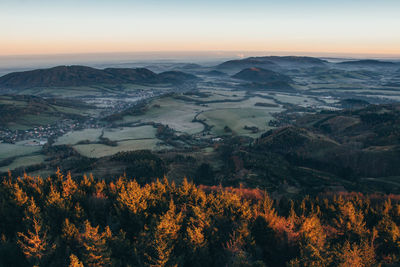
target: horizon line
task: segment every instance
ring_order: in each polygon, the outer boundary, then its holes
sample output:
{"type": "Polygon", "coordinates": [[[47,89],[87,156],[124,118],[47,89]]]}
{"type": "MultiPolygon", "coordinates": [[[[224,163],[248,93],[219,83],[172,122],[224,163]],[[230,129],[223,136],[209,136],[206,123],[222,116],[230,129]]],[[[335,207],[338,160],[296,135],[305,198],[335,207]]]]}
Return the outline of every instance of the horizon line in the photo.
{"type": "Polygon", "coordinates": [[[197,53],[200,54],[211,54],[215,53],[215,56],[223,56],[232,57],[233,55],[228,56],[223,54],[238,53],[235,57],[248,57],[255,56],[252,54],[263,54],[263,56],[301,56],[324,57],[328,58],[331,57],[335,58],[340,57],[350,57],[361,58],[359,57],[389,58],[400,59],[400,54],[384,53],[378,53],[374,52],[368,53],[336,52],[328,52],[318,51],[314,52],[306,51],[283,51],[253,50],[149,50],[147,51],[107,51],[85,52],[71,52],[49,53],[32,53],[10,54],[0,54],[0,57],[4,58],[23,57],[44,57],[80,55],[124,55],[129,54],[133,55],[160,54],[174,54],[182,56],[185,55],[189,56],[197,53]],[[253,55],[244,55],[247,53],[253,55]]]}

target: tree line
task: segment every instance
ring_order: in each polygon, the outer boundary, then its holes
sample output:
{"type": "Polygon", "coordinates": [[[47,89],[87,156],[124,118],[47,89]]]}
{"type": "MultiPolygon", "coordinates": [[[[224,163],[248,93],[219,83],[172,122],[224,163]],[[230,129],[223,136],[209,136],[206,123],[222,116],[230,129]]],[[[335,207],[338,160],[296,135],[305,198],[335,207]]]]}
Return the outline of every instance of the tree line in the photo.
{"type": "Polygon", "coordinates": [[[72,179],[70,175],[57,171],[53,178],[45,178],[28,176],[12,177],[11,173],[2,179],[0,190],[0,266],[377,266],[381,264],[398,263],[400,258],[400,195],[329,194],[299,199],[284,199],[274,200],[265,192],[255,189],[197,186],[185,179],[179,186],[166,178],[142,185],[126,177],[107,182],[89,175],[79,180],[72,179]]]}

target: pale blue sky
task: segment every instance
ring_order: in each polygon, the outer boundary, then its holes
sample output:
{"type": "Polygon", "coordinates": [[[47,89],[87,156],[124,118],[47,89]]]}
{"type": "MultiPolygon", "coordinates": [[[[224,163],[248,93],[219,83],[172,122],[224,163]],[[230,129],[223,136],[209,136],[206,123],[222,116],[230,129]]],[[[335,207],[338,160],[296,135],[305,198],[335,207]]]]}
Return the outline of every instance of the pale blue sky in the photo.
{"type": "Polygon", "coordinates": [[[0,54],[29,54],[52,53],[154,51],[212,51],[216,50],[320,52],[400,54],[400,0],[361,0],[345,1],[307,0],[301,1],[289,0],[271,1],[267,0],[229,1],[151,0],[145,1],[109,0],[0,0],[0,54]]]}

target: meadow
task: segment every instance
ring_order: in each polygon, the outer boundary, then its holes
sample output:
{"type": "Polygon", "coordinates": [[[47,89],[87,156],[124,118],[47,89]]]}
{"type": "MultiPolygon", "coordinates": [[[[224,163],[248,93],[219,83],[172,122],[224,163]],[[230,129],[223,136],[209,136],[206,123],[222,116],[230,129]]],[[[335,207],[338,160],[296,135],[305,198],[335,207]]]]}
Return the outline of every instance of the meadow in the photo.
{"type": "Polygon", "coordinates": [[[250,96],[244,91],[230,91],[226,90],[218,93],[207,90],[199,90],[199,94],[194,96],[174,97],[164,97],[156,99],[149,104],[147,109],[144,114],[133,116],[125,116],[122,121],[116,122],[122,124],[140,122],[154,122],[166,125],[178,132],[189,134],[196,134],[204,131],[204,126],[195,119],[201,120],[208,125],[213,127],[212,134],[216,136],[226,134],[223,130],[225,126],[232,128],[236,134],[240,134],[256,137],[258,134],[252,134],[247,130],[242,129],[247,125],[258,127],[261,131],[269,129],[268,123],[272,118],[272,114],[283,111],[283,108],[271,99],[255,96],[250,96]],[[261,103],[265,105],[255,105],[261,103]]]}
{"type": "Polygon", "coordinates": [[[6,172],[9,170],[13,170],[20,167],[24,167],[37,164],[44,162],[45,156],[40,154],[41,148],[40,146],[27,145],[28,141],[22,141],[15,144],[0,143],[0,162],[4,162],[0,166],[0,172],[6,172]]]}
{"type": "Polygon", "coordinates": [[[229,135],[233,133],[237,135],[245,135],[253,137],[257,137],[263,132],[264,132],[272,127],[268,127],[268,122],[273,118],[270,113],[265,109],[247,108],[227,108],[223,109],[217,109],[206,111],[202,113],[198,116],[198,119],[203,120],[207,125],[212,126],[211,130],[213,134],[217,136],[222,135],[229,135]],[[245,126],[252,127],[257,127],[260,132],[256,133],[251,133],[251,131],[245,129],[244,130],[245,126]],[[233,132],[231,132],[225,127],[227,127],[233,132]]]}
{"type": "Polygon", "coordinates": [[[171,97],[166,97],[164,98],[156,99],[149,104],[149,108],[143,115],[131,116],[125,116],[120,123],[145,122],[151,122],[160,123],[164,125],[167,125],[176,131],[190,134],[194,134],[203,131],[203,125],[197,122],[192,122],[197,113],[201,112],[205,108],[185,101],[175,99],[171,97]]]}
{"type": "Polygon", "coordinates": [[[87,129],[70,132],[58,138],[54,145],[73,145],[73,148],[82,155],[88,157],[95,157],[95,158],[112,155],[118,152],[136,150],[147,149],[154,150],[161,149],[166,147],[158,144],[162,141],[156,138],[156,129],[150,125],[143,125],[145,126],[131,127],[105,128],[87,129]],[[117,143],[115,146],[107,145],[101,143],[101,138],[106,138],[117,143]]]}
{"type": "Polygon", "coordinates": [[[77,145],[73,146],[80,154],[86,157],[93,158],[100,158],[106,156],[110,156],[115,154],[119,152],[139,150],[155,150],[168,149],[168,146],[161,144],[161,140],[155,138],[150,139],[132,140],[122,141],[118,142],[118,146],[109,146],[101,144],[85,144],[77,145]]]}

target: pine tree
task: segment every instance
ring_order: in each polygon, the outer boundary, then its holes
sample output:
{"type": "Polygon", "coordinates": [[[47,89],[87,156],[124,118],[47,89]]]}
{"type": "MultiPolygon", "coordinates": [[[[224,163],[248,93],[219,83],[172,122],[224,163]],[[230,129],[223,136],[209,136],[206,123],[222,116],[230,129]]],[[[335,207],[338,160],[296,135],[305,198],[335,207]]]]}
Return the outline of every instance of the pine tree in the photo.
{"type": "Polygon", "coordinates": [[[299,261],[302,266],[327,266],[330,260],[329,256],[326,252],[326,235],[322,227],[319,219],[314,215],[313,216],[306,218],[303,223],[300,230],[300,239],[299,243],[300,249],[300,257],[299,261]]]}
{"type": "Polygon", "coordinates": [[[21,188],[18,183],[14,183],[13,186],[14,199],[16,202],[18,206],[23,206],[28,200],[29,199],[27,195],[21,188]]]}
{"type": "Polygon", "coordinates": [[[69,267],[84,267],[84,264],[83,266],[82,262],[79,261],[78,257],[73,254],[71,254],[70,257],[70,262],[69,267]]]}
{"type": "Polygon", "coordinates": [[[75,247],[76,247],[80,240],[79,232],[75,225],[68,220],[70,219],[65,219],[65,220],[62,227],[62,237],[69,246],[74,248],[75,247]]]}
{"type": "Polygon", "coordinates": [[[135,181],[131,181],[127,182],[126,186],[123,184],[118,195],[117,200],[120,204],[120,206],[125,207],[133,214],[135,214],[144,210],[147,208],[147,200],[149,195],[149,191],[145,188],[141,188],[139,184],[134,180],[135,181]]]}
{"type": "Polygon", "coordinates": [[[261,202],[260,208],[261,210],[262,215],[263,215],[267,222],[272,223],[276,217],[276,212],[273,206],[274,205],[274,201],[271,199],[267,193],[268,192],[264,192],[264,196],[261,202]]]}
{"type": "Polygon", "coordinates": [[[176,213],[176,207],[173,201],[171,199],[169,206],[169,210],[161,217],[159,222],[156,227],[154,235],[153,248],[153,256],[149,256],[150,264],[152,266],[163,266],[170,265],[174,265],[174,260],[171,255],[174,249],[175,243],[178,238],[178,233],[181,227],[182,217],[182,213],[176,213]]]}
{"type": "Polygon", "coordinates": [[[339,253],[338,258],[338,262],[337,266],[344,267],[365,266],[363,263],[362,255],[361,250],[358,245],[354,244],[352,245],[347,241],[346,241],[342,248],[342,249],[339,253]]]}
{"type": "Polygon", "coordinates": [[[66,208],[65,207],[64,199],[62,198],[60,193],[52,183],[50,186],[50,191],[47,197],[47,198],[46,202],[48,206],[52,206],[56,208],[62,209],[66,208]]]}
{"type": "Polygon", "coordinates": [[[335,220],[338,229],[341,235],[352,241],[359,241],[366,236],[368,232],[365,226],[364,216],[361,210],[357,211],[354,205],[349,201],[342,206],[340,206],[340,212],[337,220],[335,220]]]}
{"type": "Polygon", "coordinates": [[[44,230],[41,221],[40,223],[40,219],[35,216],[33,217],[26,218],[26,220],[30,225],[25,233],[19,232],[17,233],[18,239],[17,243],[28,260],[35,265],[39,265],[42,259],[52,251],[56,247],[50,245],[48,236],[47,235],[47,231],[44,230]]]}
{"type": "Polygon", "coordinates": [[[63,198],[70,199],[77,189],[77,185],[73,180],[69,171],[66,177],[62,182],[62,194],[63,198]]]}
{"type": "Polygon", "coordinates": [[[384,216],[384,218],[379,222],[377,226],[378,234],[377,243],[378,241],[378,251],[383,254],[389,257],[394,258],[396,254],[399,255],[400,253],[400,229],[394,221],[388,216],[384,216]]]}
{"type": "Polygon", "coordinates": [[[91,267],[95,267],[106,266],[110,265],[110,251],[107,244],[107,232],[99,233],[99,226],[93,228],[87,219],[84,225],[84,231],[81,235],[81,239],[82,245],[84,249],[84,259],[85,265],[91,267]]]}

